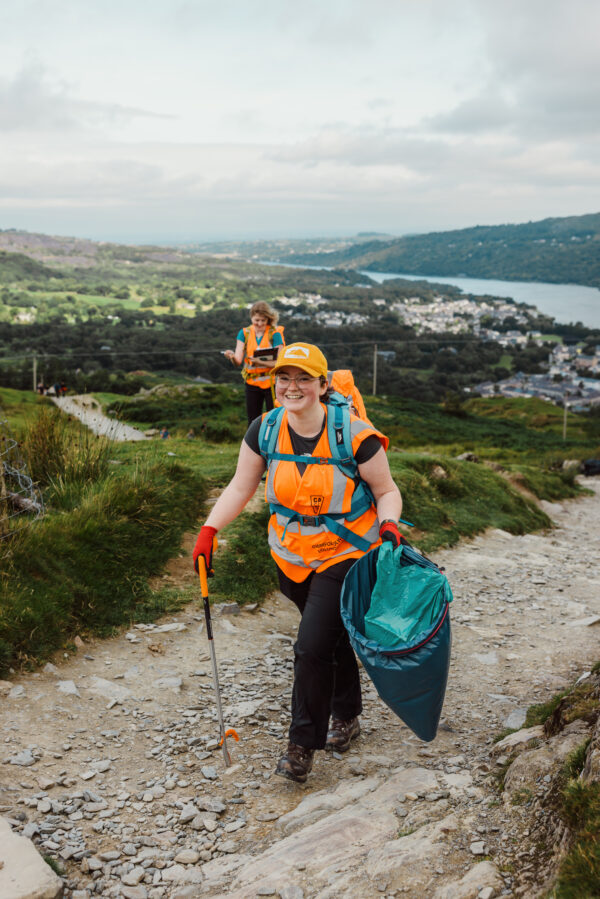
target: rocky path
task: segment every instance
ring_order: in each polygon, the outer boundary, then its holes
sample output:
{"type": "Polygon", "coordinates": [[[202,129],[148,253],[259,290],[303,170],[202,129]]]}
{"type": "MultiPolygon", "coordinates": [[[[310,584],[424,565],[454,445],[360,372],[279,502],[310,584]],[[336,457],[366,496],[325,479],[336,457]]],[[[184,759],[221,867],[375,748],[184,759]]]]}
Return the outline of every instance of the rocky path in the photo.
{"type": "MultiPolygon", "coordinates": [[[[490,776],[499,763],[491,741],[504,727],[521,727],[528,704],[544,700],[572,682],[597,660],[600,610],[600,483],[586,480],[595,495],[561,505],[544,504],[558,526],[550,533],[515,537],[498,530],[436,555],[453,585],[453,658],[442,724],[435,742],[423,745],[381,702],[365,677],[363,732],[344,757],[318,753],[313,773],[303,788],[272,775],[283,746],[288,722],[295,609],[278,593],[252,612],[226,606],[215,610],[215,637],[227,724],[237,729],[241,742],[232,745],[234,765],[226,770],[218,746],[210,663],[201,609],[192,607],[154,625],[138,625],[115,639],[83,645],[38,673],[17,677],[1,689],[0,812],[13,828],[62,865],[66,896],[81,899],[95,896],[140,899],[278,896],[284,899],[327,899],[405,896],[409,899],[484,899],[504,895],[536,895],[535,886],[520,875],[532,867],[520,808],[501,801],[490,776]]],[[[191,581],[189,557],[175,560],[167,577],[175,585],[191,581]]]]}
{"type": "Polygon", "coordinates": [[[97,400],[89,394],[58,397],[52,401],[66,414],[79,419],[96,435],[103,436],[115,441],[135,441],[148,439],[144,433],[136,428],[118,421],[103,414],[101,407],[97,400]]]}

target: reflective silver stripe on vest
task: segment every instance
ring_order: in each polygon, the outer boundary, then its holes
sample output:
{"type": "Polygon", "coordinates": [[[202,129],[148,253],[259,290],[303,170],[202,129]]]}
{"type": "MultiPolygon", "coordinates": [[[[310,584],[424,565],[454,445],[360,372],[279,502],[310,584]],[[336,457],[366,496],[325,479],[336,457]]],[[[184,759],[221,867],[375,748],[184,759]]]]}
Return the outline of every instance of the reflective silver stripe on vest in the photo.
{"type": "MultiPolygon", "coordinates": [[[[280,541],[274,528],[270,525],[268,531],[268,541],[270,549],[280,558],[286,562],[303,567],[309,567],[315,569],[319,567],[326,561],[336,558],[342,559],[345,555],[357,552],[355,547],[349,544],[346,549],[342,549],[325,559],[315,559],[311,562],[305,562],[302,556],[292,552],[285,546],[280,541]]],[[[375,544],[379,538],[379,523],[377,518],[374,522],[363,538],[371,544],[375,544]]],[[[319,530],[327,530],[326,527],[319,530]]]]}
{"type": "MultiPolygon", "coordinates": [[[[348,479],[337,465],[332,465],[333,475],[333,489],[327,510],[320,514],[341,513],[348,479]]],[[[277,525],[283,528],[287,526],[287,532],[309,537],[330,532],[326,523],[319,525],[307,525],[294,521],[288,525],[290,517],[280,512],[276,512],[277,525]]],[[[268,539],[269,545],[273,552],[283,560],[296,565],[308,566],[302,557],[292,552],[280,541],[274,528],[269,526],[268,539]]],[[[269,469],[266,498],[269,503],[281,503],[273,488],[277,468],[282,460],[272,460],[269,469]]],[[[352,441],[364,430],[373,430],[370,426],[360,420],[351,421],[350,436],[352,441]]],[[[379,535],[379,525],[376,518],[374,523],[363,536],[371,544],[377,542],[379,535]]],[[[356,547],[350,545],[345,549],[341,550],[328,558],[334,558],[356,552],[356,547]]],[[[326,559],[315,559],[312,563],[308,563],[310,568],[319,568],[326,559]]],[[[352,522],[339,518],[340,523],[352,530],[352,522]]],[[[312,510],[307,508],[306,512],[301,514],[312,515],[312,510]]],[[[280,451],[280,435],[278,435],[277,450],[280,451]]]]}
{"type": "MultiPolygon", "coordinates": [[[[274,528],[269,524],[268,533],[268,541],[270,549],[279,557],[284,561],[304,567],[306,567],[306,564],[301,556],[292,552],[281,543],[274,528]]],[[[317,560],[316,566],[310,566],[312,567],[316,567],[320,564],[317,560]]]]}

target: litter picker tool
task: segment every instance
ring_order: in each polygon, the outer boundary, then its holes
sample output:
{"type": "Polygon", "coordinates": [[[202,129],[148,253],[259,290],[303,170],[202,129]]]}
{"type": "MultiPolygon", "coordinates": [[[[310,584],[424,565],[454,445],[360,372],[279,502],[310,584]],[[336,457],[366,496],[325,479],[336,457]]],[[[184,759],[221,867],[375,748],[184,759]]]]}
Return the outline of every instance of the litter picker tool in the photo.
{"type": "Polygon", "coordinates": [[[208,592],[208,579],[205,558],[201,555],[198,559],[198,567],[203,601],[204,611],[212,665],[214,687],[220,735],[220,742],[226,767],[230,767],[232,763],[227,744],[227,737],[232,736],[236,742],[240,739],[234,729],[225,730],[221,700],[216,657],[212,628],[212,624],[208,592]]]}

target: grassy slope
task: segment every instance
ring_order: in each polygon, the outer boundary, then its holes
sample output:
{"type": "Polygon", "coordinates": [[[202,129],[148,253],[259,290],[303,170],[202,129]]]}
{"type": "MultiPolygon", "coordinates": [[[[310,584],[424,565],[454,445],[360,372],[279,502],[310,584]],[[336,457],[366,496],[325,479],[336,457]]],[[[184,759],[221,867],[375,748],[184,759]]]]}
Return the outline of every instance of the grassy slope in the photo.
{"type": "MultiPolygon", "coordinates": [[[[109,472],[97,483],[47,487],[50,509],[45,519],[29,528],[15,546],[11,574],[0,579],[0,629],[5,665],[42,659],[78,630],[104,633],[118,624],[164,611],[164,604],[149,593],[148,581],[180,548],[182,531],[196,527],[208,489],[224,487],[235,470],[241,433],[244,429],[239,389],[212,388],[197,392],[187,401],[180,393],[135,404],[136,422],[155,423],[160,414],[176,435],[209,417],[215,434],[228,438],[223,443],[177,436],[169,439],[111,445],[109,472]]],[[[572,457],[576,447],[587,457],[598,447],[594,422],[577,417],[572,428],[573,442],[562,445],[560,411],[531,401],[474,401],[464,419],[445,414],[439,407],[405,401],[366,398],[373,421],[392,437],[391,470],[405,497],[404,517],[416,524],[409,538],[424,551],[455,543],[461,536],[472,536],[492,526],[518,534],[552,525],[527,492],[514,488],[515,479],[531,493],[553,500],[575,495],[578,491],[571,474],[548,468],[542,460],[572,457]],[[468,449],[483,458],[502,459],[503,471],[453,458],[468,449]]],[[[274,568],[268,558],[265,536],[266,512],[246,514],[224,531],[218,569],[210,594],[217,599],[258,600],[275,585],[274,568]]],[[[2,390],[0,400],[18,433],[42,402],[32,393],[2,390]]],[[[80,426],[71,424],[73,440],[80,426]]],[[[109,408],[115,398],[103,395],[109,408]]]]}
{"type": "Polygon", "coordinates": [[[153,595],[148,583],[180,549],[183,530],[194,527],[206,498],[208,484],[202,476],[163,451],[135,461],[132,465],[114,465],[111,444],[106,447],[77,422],[70,422],[47,403],[15,391],[2,391],[0,399],[16,434],[21,437],[24,459],[33,444],[37,469],[46,501],[45,517],[20,530],[2,545],[2,566],[0,570],[0,674],[9,667],[40,662],[77,633],[106,634],[122,624],[163,614],[171,598],[153,595]],[[37,439],[32,443],[31,434],[37,430],[37,439]]]}

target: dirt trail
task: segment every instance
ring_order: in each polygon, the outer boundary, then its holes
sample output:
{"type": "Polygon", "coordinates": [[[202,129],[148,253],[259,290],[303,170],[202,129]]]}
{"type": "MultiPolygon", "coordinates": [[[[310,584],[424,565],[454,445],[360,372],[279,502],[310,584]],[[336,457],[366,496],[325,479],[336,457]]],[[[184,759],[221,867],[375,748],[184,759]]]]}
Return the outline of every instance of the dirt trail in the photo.
{"type": "MultiPolygon", "coordinates": [[[[363,732],[344,758],[318,753],[313,772],[304,788],[272,776],[288,726],[292,647],[298,613],[279,593],[256,610],[215,609],[215,638],[227,724],[237,729],[241,742],[232,745],[233,767],[225,770],[218,747],[210,664],[201,608],[192,606],[153,625],[137,626],[115,638],[82,645],[37,673],[15,677],[0,709],[4,748],[0,756],[0,812],[64,867],[68,897],[114,896],[129,899],[182,899],[194,896],[252,897],[271,894],[285,899],[390,896],[441,899],[535,894],[534,885],[519,885],[530,860],[519,809],[499,803],[489,774],[496,764],[490,752],[492,738],[507,726],[521,727],[527,705],[543,701],[572,682],[597,660],[600,607],[600,548],[592,536],[600,533],[600,482],[586,479],[594,495],[564,504],[543,504],[558,526],[549,532],[518,537],[496,530],[435,555],[453,585],[453,658],[442,723],[436,741],[425,746],[381,703],[364,674],[363,732]]],[[[178,587],[195,582],[189,556],[173,560],[163,578],[178,587]]]]}
{"type": "Polygon", "coordinates": [[[103,414],[99,403],[90,394],[79,395],[54,398],[53,402],[66,414],[77,418],[89,427],[95,435],[104,436],[116,441],[135,441],[148,439],[146,435],[140,430],[110,418],[103,414]]]}

